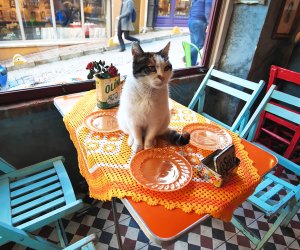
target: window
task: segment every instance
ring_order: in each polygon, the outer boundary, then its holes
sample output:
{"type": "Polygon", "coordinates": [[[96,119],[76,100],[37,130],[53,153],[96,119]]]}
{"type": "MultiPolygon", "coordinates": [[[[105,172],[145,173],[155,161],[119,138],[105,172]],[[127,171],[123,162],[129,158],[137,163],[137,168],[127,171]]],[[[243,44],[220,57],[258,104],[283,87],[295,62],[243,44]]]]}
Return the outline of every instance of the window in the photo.
{"type": "MultiPolygon", "coordinates": [[[[22,101],[32,99],[58,95],[86,90],[94,88],[94,81],[86,79],[86,72],[80,78],[75,74],[66,78],[67,73],[73,73],[68,56],[61,55],[57,55],[55,49],[59,46],[53,47],[38,46],[37,52],[51,50],[49,61],[49,67],[53,71],[44,73],[40,71],[43,58],[38,58],[39,62],[34,64],[30,60],[26,60],[26,52],[32,48],[30,42],[27,46],[13,48],[15,47],[10,45],[3,48],[2,41],[7,42],[3,37],[9,34],[10,38],[16,42],[28,37],[37,42],[42,41],[57,41],[61,39],[67,38],[75,43],[77,38],[82,30],[81,22],[83,18],[85,24],[92,24],[85,30],[84,39],[100,37],[105,39],[105,34],[107,14],[107,3],[110,1],[94,0],[75,0],[71,1],[61,0],[53,0],[53,6],[50,0],[41,0],[37,1],[25,0],[16,0],[19,5],[20,14],[16,13],[18,8],[10,8],[10,1],[0,0],[0,20],[7,20],[0,23],[7,31],[5,35],[1,37],[0,46],[0,64],[5,72],[5,77],[1,74],[0,103],[2,104],[22,101]],[[22,24],[9,19],[6,11],[15,11],[17,21],[21,18],[22,24]],[[73,13],[69,19],[69,21],[63,13],[66,8],[73,13]],[[8,53],[13,53],[2,60],[1,56],[5,56],[8,53]],[[65,75],[58,75],[59,70],[65,72],[65,75]],[[57,30],[56,39],[54,34],[55,26],[57,30]],[[59,79],[60,83],[56,84],[54,79],[59,79]],[[55,21],[51,18],[55,12],[55,21]],[[10,78],[13,74],[14,78],[10,78]],[[59,60],[54,58],[59,57],[59,60]]],[[[203,58],[204,65],[208,62],[210,49],[212,45],[214,28],[217,23],[218,12],[222,1],[215,0],[213,17],[211,22],[212,26],[212,31],[208,33],[206,41],[207,51],[203,58]]],[[[159,1],[160,7],[164,8],[166,15],[170,9],[171,1],[159,1]]],[[[173,0],[177,7],[185,7],[190,2],[173,0]]],[[[97,59],[93,56],[86,55],[86,62],[97,59]]],[[[85,69],[86,63],[82,63],[81,68],[85,69]]],[[[178,48],[183,56],[182,47],[178,48]]],[[[77,56],[83,56],[80,52],[77,56]]],[[[119,60],[123,60],[120,58],[113,58],[119,60]]],[[[74,50],[75,53],[79,52],[74,50]]]]}

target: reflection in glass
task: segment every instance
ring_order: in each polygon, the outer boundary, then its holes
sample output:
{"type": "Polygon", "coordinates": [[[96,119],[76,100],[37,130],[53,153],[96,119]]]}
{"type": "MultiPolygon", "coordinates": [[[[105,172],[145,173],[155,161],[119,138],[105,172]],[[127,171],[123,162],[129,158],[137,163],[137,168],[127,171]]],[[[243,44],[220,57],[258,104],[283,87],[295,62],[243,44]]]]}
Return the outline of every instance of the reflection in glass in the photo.
{"type": "Polygon", "coordinates": [[[49,7],[50,6],[49,2],[51,1],[49,0],[20,0],[19,2],[23,24],[26,40],[31,40],[42,39],[41,35],[41,31],[44,27],[52,25],[50,23],[51,13],[50,9],[46,9],[47,3],[49,7]]]}
{"type": "Polygon", "coordinates": [[[84,5],[84,10],[85,32],[85,36],[91,38],[99,38],[105,36],[105,29],[106,25],[105,23],[106,9],[105,0],[85,0],[83,1],[84,5]]]}
{"type": "Polygon", "coordinates": [[[17,20],[16,10],[15,5],[14,6],[15,1],[0,0],[0,41],[20,40],[22,39],[21,34],[20,27],[17,20]]]}

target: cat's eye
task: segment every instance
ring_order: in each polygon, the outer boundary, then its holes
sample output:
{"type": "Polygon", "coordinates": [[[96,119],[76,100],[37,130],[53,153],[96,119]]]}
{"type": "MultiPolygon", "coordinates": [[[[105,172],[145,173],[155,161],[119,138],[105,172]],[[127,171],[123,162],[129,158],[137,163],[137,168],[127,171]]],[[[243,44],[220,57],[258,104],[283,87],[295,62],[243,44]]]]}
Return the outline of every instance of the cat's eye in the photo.
{"type": "Polygon", "coordinates": [[[156,72],[156,67],[152,66],[148,66],[146,69],[146,71],[150,73],[151,72],[156,72]]]}
{"type": "Polygon", "coordinates": [[[171,65],[167,65],[164,69],[164,71],[168,71],[172,69],[172,66],[171,65]]]}

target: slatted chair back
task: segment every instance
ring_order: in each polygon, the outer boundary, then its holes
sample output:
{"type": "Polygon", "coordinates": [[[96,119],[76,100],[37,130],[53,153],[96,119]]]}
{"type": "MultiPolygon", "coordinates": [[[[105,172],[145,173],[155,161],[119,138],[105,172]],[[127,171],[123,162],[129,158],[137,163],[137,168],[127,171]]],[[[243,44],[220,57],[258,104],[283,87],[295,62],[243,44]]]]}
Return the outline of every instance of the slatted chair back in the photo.
{"type": "MultiPolygon", "coordinates": [[[[251,125],[252,128],[247,137],[248,140],[257,142],[269,148],[274,151],[276,151],[275,145],[277,147],[280,142],[288,146],[282,155],[288,159],[299,144],[300,132],[300,114],[294,109],[289,108],[293,107],[297,108],[300,107],[300,98],[280,91],[276,89],[277,85],[271,85],[268,91],[252,117],[254,125],[249,123],[248,127],[251,125]],[[280,130],[275,126],[266,126],[269,120],[280,124],[280,130]],[[266,138],[271,138],[266,145],[263,140],[259,137],[264,133],[266,138]],[[284,132],[288,130],[288,134],[284,132]]],[[[276,170],[276,175],[280,174],[282,170],[281,167],[276,170]]],[[[240,134],[243,137],[248,128],[245,129],[246,130],[240,134]]]]}
{"type": "Polygon", "coordinates": [[[198,53],[200,60],[201,62],[202,58],[201,51],[199,49],[195,44],[185,41],[183,41],[182,44],[184,52],[185,63],[186,67],[188,67],[192,66],[191,57],[191,52],[192,48],[196,50],[198,53]]]}
{"type": "MultiPolygon", "coordinates": [[[[282,118],[277,115],[270,114],[270,112],[262,112],[261,121],[258,125],[254,139],[254,141],[258,141],[262,144],[274,150],[278,148],[277,152],[289,159],[297,163],[300,163],[300,156],[297,155],[296,151],[300,152],[299,140],[300,136],[300,128],[298,123],[288,119],[282,118]]],[[[269,90],[272,85],[276,85],[276,89],[282,92],[292,95],[297,95],[300,91],[300,73],[289,70],[273,65],[272,64],[270,71],[270,75],[267,87],[269,90]]],[[[283,108],[291,111],[297,117],[300,113],[300,106],[287,104],[287,103],[273,99],[269,101],[274,105],[277,105],[280,109],[283,108]]],[[[283,168],[277,168],[276,175],[280,174],[283,168]]]]}
{"type": "MultiPolygon", "coordinates": [[[[202,115],[215,122],[235,132],[239,133],[244,127],[248,121],[250,114],[250,110],[253,104],[257,98],[262,89],[265,84],[263,80],[262,80],[257,83],[250,81],[222,72],[213,68],[215,67],[211,66],[210,68],[193,97],[188,107],[191,109],[194,109],[197,103],[196,111],[202,115]],[[244,102],[243,106],[239,113],[237,114],[235,119],[231,125],[225,123],[219,119],[211,115],[204,111],[204,105],[208,87],[220,92],[224,93],[237,98],[244,102]]],[[[228,107],[222,107],[226,110],[228,110],[228,107]]]]}
{"type": "Polygon", "coordinates": [[[72,244],[65,248],[59,245],[49,241],[41,237],[32,234],[23,230],[6,224],[2,222],[0,222],[0,233],[1,237],[10,238],[14,239],[13,240],[16,244],[31,248],[31,249],[35,249],[40,250],[40,249],[47,250],[57,250],[61,249],[68,250],[74,250],[78,249],[87,250],[91,250],[96,249],[92,241],[96,238],[95,237],[94,233],[72,244]]]}
{"type": "Polygon", "coordinates": [[[15,169],[12,165],[7,162],[2,158],[0,156],[0,174],[4,173],[8,173],[14,171],[15,171],[15,169]]]}
{"type": "Polygon", "coordinates": [[[277,85],[279,84],[279,80],[283,80],[289,83],[293,84],[300,85],[300,73],[290,70],[274,65],[272,65],[270,71],[269,82],[268,80],[267,88],[268,90],[271,86],[272,85],[277,85]]]}
{"type": "MultiPolygon", "coordinates": [[[[261,183],[257,186],[255,191],[247,200],[262,211],[266,216],[271,218],[276,216],[276,219],[264,236],[260,238],[253,233],[250,228],[245,225],[234,216],[231,221],[234,226],[242,232],[254,243],[257,249],[261,249],[264,245],[278,228],[280,226],[287,227],[290,222],[300,208],[300,184],[293,185],[293,184],[276,176],[272,173],[268,173],[263,179],[261,183]]],[[[283,118],[292,120],[298,123],[300,122],[300,116],[295,116],[288,110],[278,107],[270,102],[271,98],[293,105],[300,105],[300,98],[295,97],[279,91],[275,89],[276,85],[272,85],[259,105],[243,130],[239,135],[244,138],[276,156],[278,160],[278,164],[300,176],[300,166],[281,155],[278,154],[263,145],[253,141],[255,132],[256,128],[257,129],[260,118],[260,114],[264,111],[278,115],[283,118]]]]}
{"type": "MultiPolygon", "coordinates": [[[[11,165],[1,159],[1,169],[8,173],[0,175],[0,197],[3,202],[1,206],[0,222],[19,229],[23,229],[30,232],[52,223],[55,221],[61,242],[67,242],[61,220],[62,217],[80,210],[83,206],[82,201],[76,199],[73,188],[67,173],[63,164],[64,157],[57,157],[52,159],[20,169],[7,171],[11,165]]],[[[0,246],[14,239],[12,238],[4,238],[0,233],[0,246]]]]}

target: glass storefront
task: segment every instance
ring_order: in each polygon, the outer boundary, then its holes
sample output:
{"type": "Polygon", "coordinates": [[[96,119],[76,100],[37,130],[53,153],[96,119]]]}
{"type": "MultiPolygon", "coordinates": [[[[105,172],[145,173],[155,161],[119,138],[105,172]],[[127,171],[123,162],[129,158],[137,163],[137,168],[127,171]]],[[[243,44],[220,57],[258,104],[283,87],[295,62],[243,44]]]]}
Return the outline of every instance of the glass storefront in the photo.
{"type": "Polygon", "coordinates": [[[73,39],[98,38],[106,36],[106,22],[105,24],[106,9],[105,0],[13,0],[9,1],[5,0],[0,0],[0,41],[19,40],[35,40],[40,39],[44,40],[63,39],[73,39]]]}

